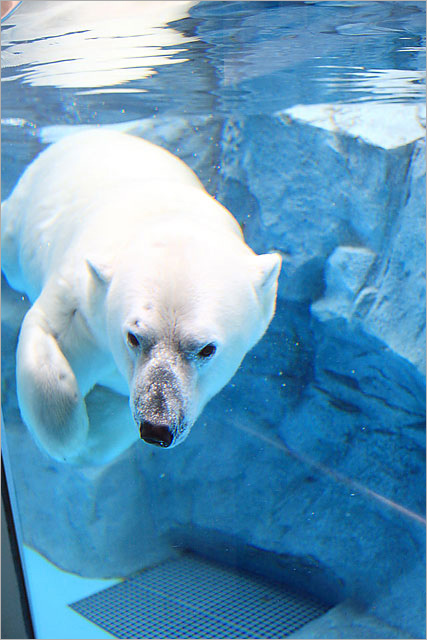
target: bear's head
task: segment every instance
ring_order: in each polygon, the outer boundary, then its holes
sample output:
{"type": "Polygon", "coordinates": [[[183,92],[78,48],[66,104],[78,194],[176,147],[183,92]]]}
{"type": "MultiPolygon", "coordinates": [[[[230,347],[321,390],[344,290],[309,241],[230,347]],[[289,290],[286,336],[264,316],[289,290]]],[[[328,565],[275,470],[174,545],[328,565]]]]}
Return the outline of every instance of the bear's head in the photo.
{"type": "Polygon", "coordinates": [[[119,370],[128,383],[131,410],[142,439],[151,444],[172,448],[184,440],[206,404],[233,376],[245,355],[263,335],[274,314],[278,278],[281,262],[279,254],[255,255],[237,234],[215,238],[213,233],[204,238],[200,233],[180,237],[179,231],[132,251],[113,268],[106,296],[106,309],[109,347],[119,370]]]}

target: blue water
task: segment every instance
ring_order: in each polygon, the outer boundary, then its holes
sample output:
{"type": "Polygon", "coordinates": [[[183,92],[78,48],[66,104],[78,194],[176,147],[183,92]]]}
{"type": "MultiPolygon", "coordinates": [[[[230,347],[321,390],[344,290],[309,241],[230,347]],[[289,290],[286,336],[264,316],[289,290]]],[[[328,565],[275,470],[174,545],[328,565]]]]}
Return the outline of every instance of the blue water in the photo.
{"type": "MultiPolygon", "coordinates": [[[[264,3],[226,2],[203,2],[196,4],[174,29],[182,36],[177,44],[163,46],[162,50],[172,64],[163,64],[147,77],[138,68],[146,68],[144,59],[152,50],[137,49],[145,44],[136,20],[124,26],[125,32],[116,39],[110,30],[92,35],[90,27],[99,22],[100,7],[93,9],[89,23],[78,9],[65,11],[57,19],[58,28],[52,28],[39,17],[14,36],[13,27],[20,10],[3,24],[2,75],[3,80],[2,119],[22,119],[16,127],[3,126],[3,153],[7,154],[9,140],[14,142],[14,152],[8,161],[3,198],[23,168],[16,160],[17,142],[28,147],[35,128],[55,124],[104,124],[175,114],[184,117],[208,114],[238,117],[247,114],[267,114],[298,104],[368,100],[395,101],[424,101],[423,70],[425,66],[424,3],[318,2],[272,2],[264,3]],[[112,65],[110,51],[117,39],[126,58],[114,60],[115,74],[100,75],[99,71],[112,65]],[[88,44],[92,45],[82,66],[79,61],[88,44]],[[387,70],[403,71],[401,76],[386,75],[387,70]],[[40,34],[49,27],[47,39],[40,34]],[[11,181],[12,161],[16,167],[11,181]]],[[[23,149],[21,163],[29,160],[23,149]]]]}
{"type": "MultiPolygon", "coordinates": [[[[142,135],[179,155],[196,171],[208,190],[229,208],[243,226],[247,242],[259,253],[278,249],[284,256],[276,316],[265,337],[247,357],[233,380],[206,408],[186,442],[169,453],[155,451],[139,442],[108,466],[76,468],[53,461],[39,451],[20,420],[15,391],[15,352],[18,330],[29,301],[2,282],[2,403],[6,427],[4,447],[25,560],[24,564],[37,637],[78,638],[111,637],[70,610],[67,604],[187,549],[210,560],[287,584],[328,604],[330,612],[291,637],[424,637],[425,612],[425,409],[425,249],[424,244],[425,2],[84,2],[53,2],[41,12],[39,3],[24,2],[2,22],[2,200],[6,198],[27,165],[47,144],[83,125],[109,125],[142,135]]],[[[126,414],[127,402],[99,387],[88,396],[89,415],[106,421],[126,414]]]]}

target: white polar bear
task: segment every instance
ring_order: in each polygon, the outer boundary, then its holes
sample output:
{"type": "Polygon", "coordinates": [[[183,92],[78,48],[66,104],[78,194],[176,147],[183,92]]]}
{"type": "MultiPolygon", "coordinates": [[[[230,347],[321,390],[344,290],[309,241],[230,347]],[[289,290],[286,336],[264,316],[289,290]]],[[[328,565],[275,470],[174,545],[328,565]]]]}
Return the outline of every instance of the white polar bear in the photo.
{"type": "MultiPolygon", "coordinates": [[[[91,434],[84,397],[98,383],[130,396],[130,407],[136,425],[131,440],[141,438],[149,443],[172,448],[183,441],[207,402],[231,379],[247,351],[261,338],[273,316],[281,261],[279,254],[256,255],[245,243],[239,226],[230,213],[206,192],[195,174],[180,160],[162,148],[141,139],[115,131],[95,130],[71,135],[43,151],[26,170],[8,200],[2,206],[2,266],[10,286],[27,294],[33,304],[22,324],[17,351],[17,393],[22,417],[40,445],[56,460],[79,461],[91,434]]],[[[129,436],[119,423],[111,445],[101,430],[95,434],[97,447],[115,456],[129,445],[129,436]]]]}

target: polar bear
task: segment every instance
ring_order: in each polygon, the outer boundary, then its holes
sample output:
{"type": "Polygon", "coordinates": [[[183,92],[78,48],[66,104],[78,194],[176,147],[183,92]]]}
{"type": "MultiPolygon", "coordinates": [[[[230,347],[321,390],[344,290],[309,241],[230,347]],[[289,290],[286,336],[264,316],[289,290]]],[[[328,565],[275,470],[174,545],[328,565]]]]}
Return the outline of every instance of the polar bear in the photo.
{"type": "MultiPolygon", "coordinates": [[[[205,405],[233,376],[245,355],[265,333],[274,313],[281,258],[277,252],[258,256],[245,244],[239,224],[227,210],[207,193],[197,177],[187,165],[167,151],[143,139],[115,131],[98,129],[73,134],[48,147],[29,165],[2,209],[2,267],[10,286],[27,294],[32,304],[22,323],[17,350],[17,393],[22,418],[40,446],[56,460],[72,462],[80,459],[91,434],[84,398],[97,383],[129,396],[134,431],[131,438],[169,449],[183,442],[205,405]]],[[[114,456],[129,446],[129,437],[119,424],[111,446],[101,428],[96,435],[96,446],[114,456]]]]}

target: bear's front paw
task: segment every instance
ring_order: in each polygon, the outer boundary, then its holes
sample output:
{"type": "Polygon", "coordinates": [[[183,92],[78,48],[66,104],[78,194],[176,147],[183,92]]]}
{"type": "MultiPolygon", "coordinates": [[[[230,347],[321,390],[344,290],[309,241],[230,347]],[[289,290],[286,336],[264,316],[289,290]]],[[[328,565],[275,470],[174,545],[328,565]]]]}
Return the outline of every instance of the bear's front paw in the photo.
{"type": "Polygon", "coordinates": [[[61,461],[71,460],[81,451],[87,438],[89,425],[85,405],[74,373],[68,361],[64,356],[56,340],[43,320],[43,316],[33,307],[27,314],[22,325],[17,352],[17,392],[22,418],[43,449],[52,457],[61,461]]]}

